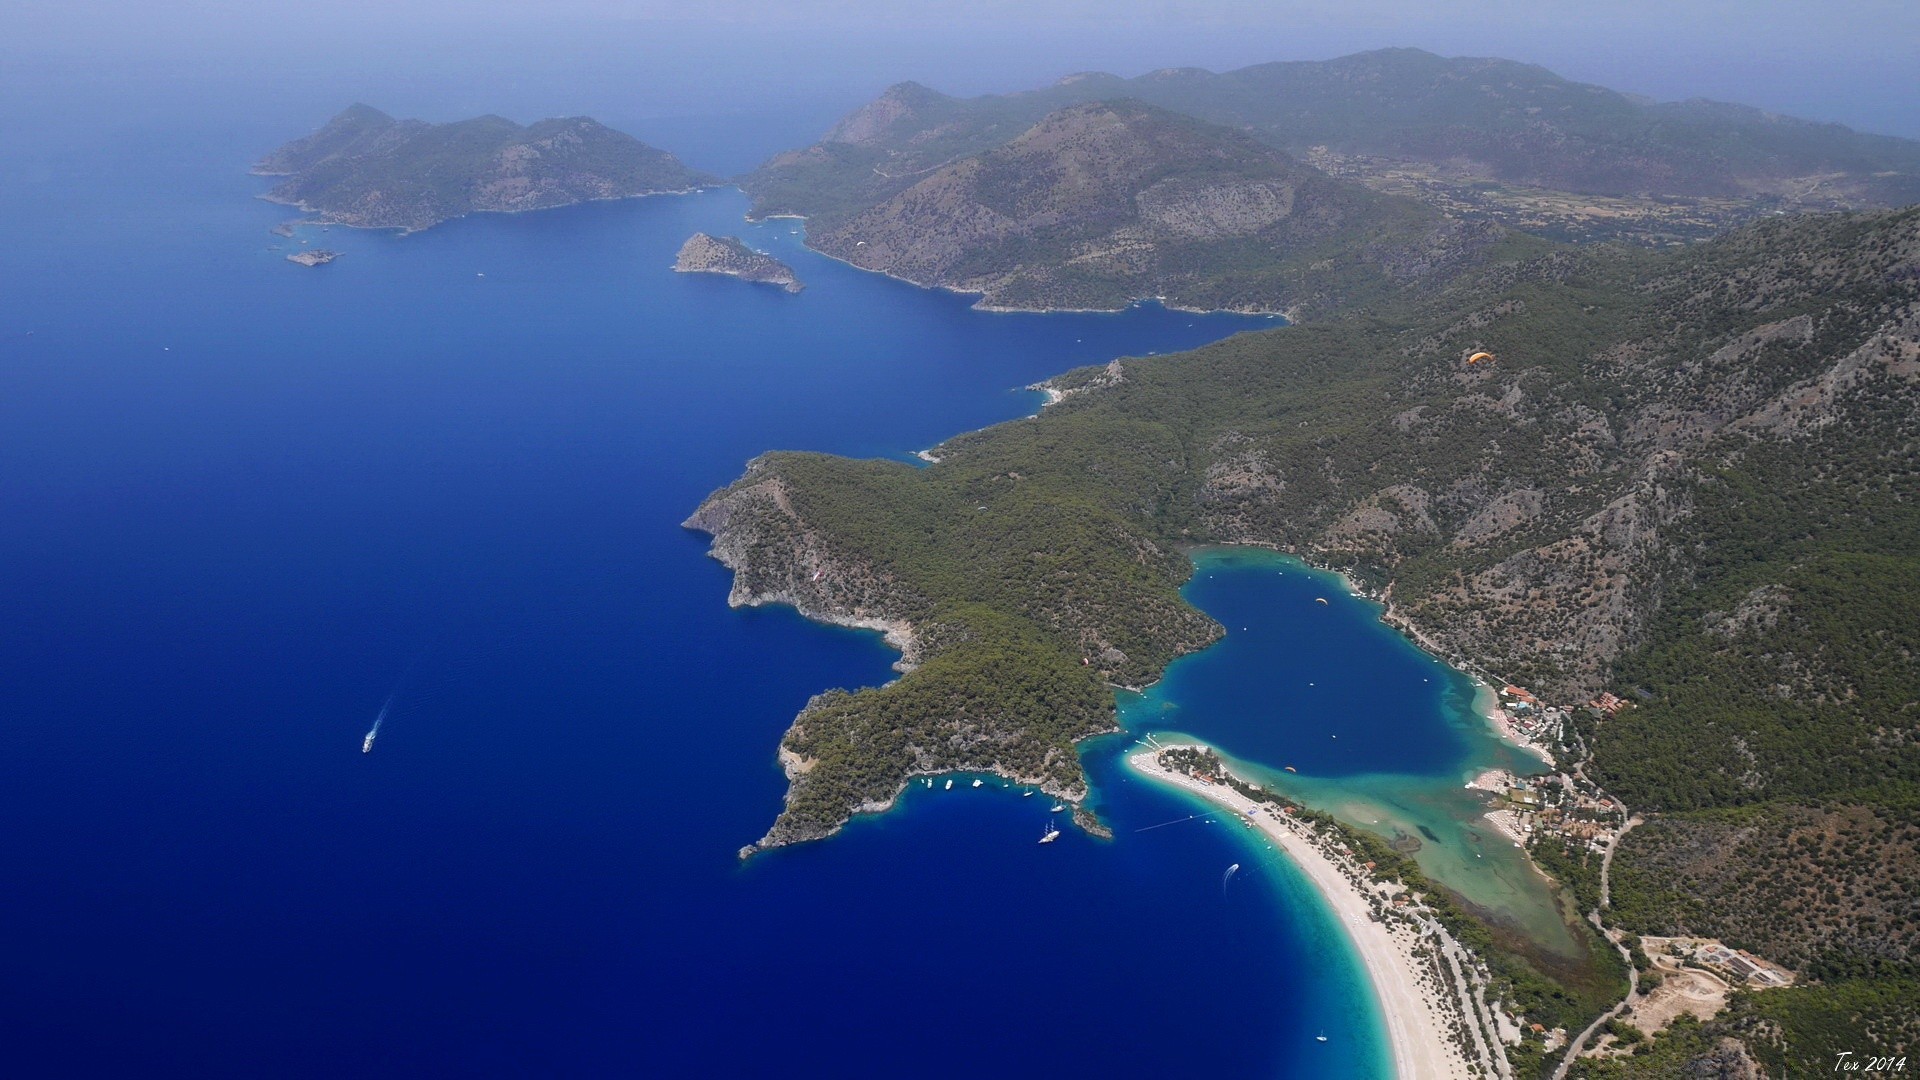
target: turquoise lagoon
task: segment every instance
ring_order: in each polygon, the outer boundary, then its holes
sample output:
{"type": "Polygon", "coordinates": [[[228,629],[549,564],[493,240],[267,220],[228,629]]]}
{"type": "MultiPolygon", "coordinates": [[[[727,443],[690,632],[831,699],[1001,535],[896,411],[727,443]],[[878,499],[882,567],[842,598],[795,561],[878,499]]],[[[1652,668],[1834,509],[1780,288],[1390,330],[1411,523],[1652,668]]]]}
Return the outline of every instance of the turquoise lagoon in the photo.
{"type": "Polygon", "coordinates": [[[1345,578],[1278,553],[1258,548],[1208,548],[1194,553],[1194,574],[1183,595],[1227,629],[1221,642],[1171,664],[1164,678],[1143,693],[1121,695],[1121,720],[1129,747],[1133,737],[1150,732],[1184,736],[1212,745],[1243,774],[1300,802],[1408,847],[1425,872],[1558,954],[1577,956],[1581,947],[1569,933],[1551,885],[1510,841],[1481,819],[1486,796],[1464,788],[1467,781],[1490,767],[1528,775],[1545,771],[1540,759],[1498,737],[1485,718],[1486,687],[1422,650],[1380,619],[1381,605],[1351,592],[1345,578]]]}

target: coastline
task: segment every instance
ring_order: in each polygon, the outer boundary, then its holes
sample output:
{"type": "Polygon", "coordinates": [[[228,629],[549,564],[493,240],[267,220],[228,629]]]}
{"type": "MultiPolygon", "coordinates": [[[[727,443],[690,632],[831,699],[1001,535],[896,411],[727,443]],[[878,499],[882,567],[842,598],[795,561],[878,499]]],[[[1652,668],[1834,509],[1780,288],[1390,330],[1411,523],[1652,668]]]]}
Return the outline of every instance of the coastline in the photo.
{"type": "Polygon", "coordinates": [[[1471,1062],[1453,1042],[1452,1033],[1463,1025],[1475,1033],[1475,1045],[1483,1054],[1486,1049],[1477,1015],[1469,1020],[1462,1012],[1475,1006],[1443,992],[1429,973],[1435,962],[1418,955],[1429,940],[1443,940],[1442,951],[1454,944],[1435,926],[1421,923],[1418,915],[1393,917],[1393,926],[1376,913],[1376,905],[1392,911],[1393,895],[1401,890],[1397,883],[1362,886],[1363,867],[1338,865],[1340,847],[1332,854],[1314,841],[1312,827],[1285,811],[1260,804],[1226,784],[1206,782],[1164,766],[1158,759],[1163,750],[1203,748],[1188,743],[1126,754],[1126,765],[1138,774],[1186,792],[1241,816],[1262,832],[1314,885],[1363,963],[1385,1026],[1394,1075],[1404,1078],[1469,1078],[1483,1075],[1484,1062],[1471,1062]]]}
{"type": "MultiPolygon", "coordinates": [[[[704,516],[708,502],[682,525],[702,531],[715,538],[707,554],[734,573],[726,603],[733,608],[785,605],[812,622],[880,633],[887,645],[900,653],[892,669],[903,676],[919,665],[922,643],[913,623],[907,619],[860,614],[833,609],[824,595],[805,592],[797,581],[785,588],[754,591],[744,585],[744,561],[718,541],[721,524],[704,516]]],[[[1013,784],[1032,788],[1071,806],[1073,822],[1093,837],[1111,838],[1111,831],[1086,807],[1087,790],[1076,792],[1061,788],[1044,777],[1022,775],[991,762],[961,768],[909,772],[884,799],[863,801],[843,820],[819,837],[775,838],[773,829],[757,840],[738,849],[737,857],[743,859],[808,839],[826,839],[842,831],[855,817],[884,813],[892,809],[903,792],[917,779],[972,773],[995,776],[1013,784]]],[[[791,800],[794,782],[813,767],[814,762],[788,749],[784,735],[777,750],[778,762],[789,783],[787,799],[791,800]]],[[[792,725],[801,724],[815,704],[813,699],[795,715],[792,725]]],[[[811,564],[823,569],[831,564],[831,558],[822,551],[811,564]]],[[[1116,725],[1096,734],[1109,734],[1120,729],[1116,725]]]]}
{"type": "MultiPolygon", "coordinates": [[[[1419,650],[1466,675],[1476,689],[1473,709],[1488,732],[1501,742],[1536,758],[1551,772],[1558,767],[1552,751],[1518,732],[1501,706],[1494,685],[1485,669],[1471,658],[1434,640],[1393,603],[1391,578],[1379,592],[1370,592],[1347,571],[1275,544],[1253,540],[1194,544],[1188,552],[1196,552],[1211,548],[1249,548],[1268,551],[1295,559],[1312,571],[1333,575],[1349,595],[1380,604],[1379,621],[1402,635],[1419,650]]],[[[1087,386],[1059,392],[1044,383],[1029,387],[1048,393],[1048,406],[1087,386]]]]}
{"type": "Polygon", "coordinates": [[[1522,734],[1513,725],[1509,716],[1499,704],[1491,684],[1475,676],[1476,696],[1475,707],[1498,737],[1509,744],[1525,751],[1537,758],[1550,771],[1557,769],[1557,764],[1550,750],[1522,734]]]}
{"type": "MultiPolygon", "coordinates": [[[[682,196],[714,189],[723,185],[708,185],[675,190],[652,191],[625,195],[598,196],[545,206],[503,210],[479,209],[437,220],[425,226],[379,225],[361,224],[331,217],[327,211],[317,209],[303,201],[272,197],[271,192],[258,193],[255,198],[275,205],[290,206],[304,214],[319,215],[311,219],[290,223],[296,226],[337,226],[374,231],[391,230],[403,237],[423,232],[438,225],[478,214],[521,214],[600,202],[610,202],[664,196],[682,196]]],[[[287,173],[263,173],[255,171],[252,175],[269,176],[295,175],[287,173]]]]}
{"type": "MultiPolygon", "coordinates": [[[[886,270],[862,266],[848,259],[812,245],[802,232],[802,245],[806,250],[850,267],[924,289],[977,298],[971,309],[994,314],[1119,314],[1138,304],[1155,301],[1168,310],[1197,315],[1238,315],[1282,318],[1289,324],[1295,321],[1294,314],[1299,310],[1297,306],[1279,310],[1259,308],[1203,308],[1171,303],[1164,297],[1137,297],[1115,307],[1085,308],[1059,307],[1032,307],[988,304],[984,293],[948,285],[923,283],[886,270]]],[[[784,212],[755,215],[750,209],[744,220],[755,222],[780,219],[808,221],[804,214],[784,212]]]]}

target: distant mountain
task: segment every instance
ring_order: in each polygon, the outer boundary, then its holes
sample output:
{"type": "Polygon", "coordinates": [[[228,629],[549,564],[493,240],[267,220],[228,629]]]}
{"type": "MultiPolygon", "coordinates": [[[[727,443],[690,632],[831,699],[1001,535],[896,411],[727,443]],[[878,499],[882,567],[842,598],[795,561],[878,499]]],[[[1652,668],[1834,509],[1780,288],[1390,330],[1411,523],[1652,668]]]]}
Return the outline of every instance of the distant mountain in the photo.
{"type": "MultiPolygon", "coordinates": [[[[989,307],[1118,308],[1137,298],[1162,297],[1179,306],[1243,310],[1321,310],[1447,273],[1499,240],[1501,230],[1461,225],[1412,200],[1377,194],[1356,183],[1336,180],[1240,133],[1136,101],[1102,101],[1058,109],[999,146],[916,173],[907,185],[869,207],[828,219],[809,229],[809,243],[829,254],[924,285],[981,293],[989,307]]],[[[885,131],[895,105],[855,113],[834,130],[844,138],[885,131]]]]}
{"type": "Polygon", "coordinates": [[[445,124],[396,119],[366,105],[353,105],[313,134],[280,147],[257,163],[255,173],[288,177],[264,197],[274,201],[297,205],[329,221],[358,226],[418,230],[475,211],[519,211],[567,205],[583,201],[685,191],[719,182],[715,177],[688,168],[667,153],[585,117],[542,120],[526,127],[494,115],[445,124]]]}
{"type": "Polygon", "coordinates": [[[1263,64],[1222,74],[1175,68],[1128,79],[1102,73],[1069,76],[1053,86],[1024,93],[958,100],[914,83],[901,83],[841,122],[814,147],[779,155],[741,181],[755,199],[755,214],[797,213],[831,224],[893,195],[929,170],[1008,142],[1044,116],[1067,105],[1127,97],[1228,127],[1336,173],[1459,212],[1471,212],[1554,236],[1612,235],[1627,216],[1638,239],[1691,238],[1773,209],[1897,206],[1920,202],[1920,143],[1713,102],[1654,103],[1604,88],[1565,80],[1540,67],[1498,59],[1446,58],[1414,49],[1389,49],[1324,61],[1263,64]],[[1542,204],[1538,191],[1585,197],[1542,204]],[[1631,206],[1593,205],[1595,198],[1642,200],[1631,206]]]}

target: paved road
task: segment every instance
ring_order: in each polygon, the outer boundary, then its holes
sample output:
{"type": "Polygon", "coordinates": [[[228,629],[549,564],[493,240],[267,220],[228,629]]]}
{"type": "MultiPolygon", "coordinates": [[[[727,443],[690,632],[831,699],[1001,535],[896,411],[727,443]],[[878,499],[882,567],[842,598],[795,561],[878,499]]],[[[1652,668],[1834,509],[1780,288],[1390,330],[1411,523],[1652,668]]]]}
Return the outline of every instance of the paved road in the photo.
{"type": "MultiPolygon", "coordinates": [[[[1626,962],[1629,976],[1629,993],[1612,1009],[1598,1018],[1568,1044],[1567,1050],[1552,1075],[1552,1080],[1564,1080],[1571,1065],[1595,1033],[1605,1024],[1625,1011],[1638,989],[1638,974],[1633,964],[1631,953],[1603,923],[1599,913],[1610,906],[1610,870],[1612,857],[1627,833],[1643,820],[1629,814],[1625,805],[1597,785],[1593,785],[1615,808],[1622,815],[1623,825],[1619,833],[1612,838],[1603,854],[1601,873],[1599,906],[1587,915],[1588,921],[1610,941],[1626,962]]],[[[1583,772],[1584,761],[1574,768],[1574,775],[1590,784],[1583,772]]]]}

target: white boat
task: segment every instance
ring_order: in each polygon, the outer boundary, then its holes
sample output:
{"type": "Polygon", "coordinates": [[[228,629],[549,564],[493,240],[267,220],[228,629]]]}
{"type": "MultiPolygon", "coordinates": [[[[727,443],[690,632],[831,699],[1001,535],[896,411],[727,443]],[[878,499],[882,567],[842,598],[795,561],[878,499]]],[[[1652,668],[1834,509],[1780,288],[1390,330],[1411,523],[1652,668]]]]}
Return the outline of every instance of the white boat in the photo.
{"type": "Polygon", "coordinates": [[[978,788],[983,786],[983,781],[979,779],[975,779],[972,783],[971,787],[978,788]]]}
{"type": "Polygon", "coordinates": [[[375,733],[369,732],[365,737],[363,741],[363,753],[370,753],[376,737],[375,733]]]}
{"type": "Polygon", "coordinates": [[[1324,1034],[1319,1034],[1321,1035],[1316,1036],[1316,1041],[1324,1043],[1328,1041],[1327,1038],[1324,1034]]]}
{"type": "Polygon", "coordinates": [[[1022,798],[1031,797],[1034,793],[1031,789],[1023,793],[1022,798]]]}
{"type": "Polygon", "coordinates": [[[1051,822],[1038,843],[1043,844],[1052,843],[1060,837],[1061,833],[1057,826],[1053,826],[1051,822]]]}
{"type": "Polygon", "coordinates": [[[945,783],[943,790],[950,790],[953,785],[953,781],[949,778],[945,783]]]}
{"type": "Polygon", "coordinates": [[[1056,802],[1050,809],[1050,813],[1058,813],[1064,811],[1066,808],[1063,803],[1056,802]]]}

